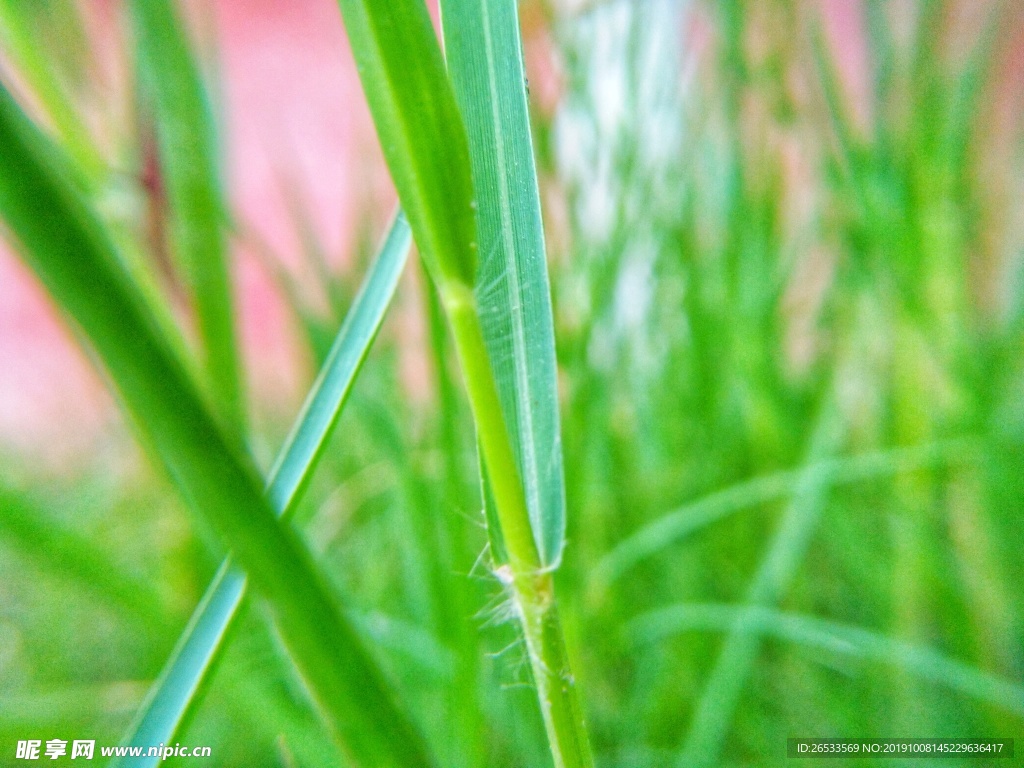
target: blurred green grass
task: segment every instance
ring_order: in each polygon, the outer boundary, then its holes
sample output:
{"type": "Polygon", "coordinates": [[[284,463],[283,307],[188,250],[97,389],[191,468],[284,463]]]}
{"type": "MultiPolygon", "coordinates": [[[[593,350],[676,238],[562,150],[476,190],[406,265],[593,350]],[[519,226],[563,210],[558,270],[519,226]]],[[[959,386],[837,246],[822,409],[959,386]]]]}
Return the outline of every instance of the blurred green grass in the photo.
{"type": "MultiPolygon", "coordinates": [[[[529,6],[553,42],[564,88],[555,110],[534,109],[549,234],[566,466],[568,543],[558,579],[563,615],[600,766],[761,765],[781,754],[787,736],[1014,736],[1021,733],[1024,630],[1020,520],[1024,505],[1024,300],[1019,120],[1001,125],[995,114],[1016,86],[1004,77],[1024,22],[1013,3],[925,2],[901,6],[869,0],[855,6],[862,37],[831,25],[812,3],[596,2],[577,12],[529,6]],[[997,695],[975,699],[906,664],[841,653],[804,635],[707,621],[638,641],[630,629],[691,602],[803,615],[872,634],[1008,683],[997,695]],[[612,581],[595,579],[615,547],[673,512],[788,472],[793,484],[678,539],[668,536],[612,581]],[[879,470],[848,482],[821,483],[807,467],[874,456],[879,470]],[[859,94],[846,51],[864,45],[868,91],[859,94]],[[945,446],[934,461],[901,464],[901,449],[928,453],[945,446]]],[[[401,369],[407,349],[392,314],[355,389],[339,430],[296,519],[446,765],[544,765],[548,758],[521,641],[485,557],[469,418],[447,367],[443,332],[433,333],[431,398],[412,396],[401,369]]],[[[43,477],[12,454],[4,458],[0,516],[0,745],[26,738],[85,737],[116,744],[217,565],[221,550],[169,498],[164,482],[133,463],[115,474],[99,464],[79,476],[43,477]]],[[[212,745],[217,765],[331,765],[330,750],[256,603],[244,618],[181,742],[212,745]]],[[[432,293],[410,280],[399,297],[437,329],[432,293]]],[[[336,275],[335,296],[352,297],[360,277],[336,275]]],[[[280,444],[286,423],[251,438],[255,446],[280,444]]],[[[90,142],[63,137],[83,157],[90,142]]],[[[298,318],[316,316],[295,298],[298,318]]],[[[55,85],[43,95],[65,105],[55,85]]]]}

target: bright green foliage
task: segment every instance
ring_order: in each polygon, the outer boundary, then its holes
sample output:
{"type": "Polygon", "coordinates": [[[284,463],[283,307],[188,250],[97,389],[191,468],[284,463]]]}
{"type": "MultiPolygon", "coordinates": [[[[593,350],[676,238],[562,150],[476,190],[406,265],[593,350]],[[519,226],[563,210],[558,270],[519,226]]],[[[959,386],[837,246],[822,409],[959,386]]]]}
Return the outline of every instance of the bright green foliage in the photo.
{"type": "MultiPolygon", "coordinates": [[[[174,737],[192,708],[198,704],[203,682],[211,673],[245,593],[246,579],[243,573],[231,569],[231,562],[227,559],[218,572],[181,636],[167,664],[140,708],[136,719],[122,743],[129,745],[174,744],[174,737]]],[[[161,758],[155,757],[123,759],[121,765],[156,765],[161,758]]]]}
{"type": "MultiPolygon", "coordinates": [[[[590,699],[596,750],[652,765],[756,763],[769,758],[786,732],[959,734],[1019,727],[1012,686],[989,686],[982,702],[902,662],[866,652],[861,663],[797,653],[774,634],[742,639],[732,623],[718,625],[725,637],[698,631],[667,635],[640,651],[594,640],[617,631],[624,618],[680,603],[729,602],[739,614],[752,602],[873,629],[889,643],[939,651],[985,677],[1020,683],[1014,650],[1022,605],[1010,587],[1023,574],[1011,551],[1022,488],[1009,479],[1023,458],[1020,401],[1020,281],[988,283],[981,274],[1020,275],[1020,235],[994,242],[993,210],[1019,210],[1019,204],[998,205],[1010,177],[981,170],[996,87],[991,28],[954,27],[954,3],[921,3],[919,17],[898,18],[892,3],[866,3],[875,31],[902,37],[867,55],[872,80],[886,89],[863,102],[838,44],[856,47],[856,39],[819,37],[820,14],[799,4],[698,4],[695,18],[713,23],[717,42],[693,60],[696,76],[678,91],[673,31],[694,18],[671,3],[651,3],[633,12],[602,10],[562,26],[568,92],[560,119],[581,121],[577,141],[555,145],[577,237],[562,269],[553,270],[557,336],[568,401],[564,407],[570,553],[563,594],[584,594],[582,675],[598,667],[614,695],[590,699]],[[890,457],[823,492],[808,454],[822,402],[837,401],[841,448],[819,467],[837,480],[868,451],[921,451],[890,457]],[[609,127],[602,95],[616,94],[624,79],[617,121],[609,127]],[[601,59],[622,64],[609,75],[601,59]]],[[[1011,133],[1019,158],[1020,121],[1011,133]]]]}
{"type": "MultiPolygon", "coordinates": [[[[421,203],[413,234],[464,255],[479,226],[481,267],[424,253],[432,281],[413,270],[354,384],[327,399],[345,410],[333,438],[301,459],[291,522],[313,549],[325,599],[343,596],[352,633],[368,645],[438,766],[550,766],[574,731],[553,729],[536,660],[570,658],[598,766],[759,765],[776,759],[787,735],[1010,736],[1024,724],[1024,597],[1019,525],[1024,504],[1024,261],[1019,84],[1006,66],[1022,21],[1011,3],[948,0],[914,3],[607,2],[518,4],[532,93],[524,101],[510,3],[443,1],[447,75],[422,3],[344,2],[342,6],[400,197],[421,203]],[[495,344],[485,305],[517,311],[516,295],[483,274],[510,259],[502,216],[512,216],[512,261],[539,255],[534,202],[504,205],[501,198],[534,200],[522,107],[529,108],[549,259],[565,486],[565,546],[557,572],[533,580],[545,548],[514,489],[529,482],[495,344]],[[474,428],[505,461],[484,529],[474,428]],[[516,557],[487,543],[511,521],[516,557]],[[552,586],[557,583],[558,614],[537,609],[552,586]]],[[[83,734],[114,744],[127,729],[231,540],[193,517],[134,454],[131,434],[111,423],[91,456],[53,470],[9,451],[0,457],[0,750],[26,737],[83,734]]],[[[243,601],[224,643],[222,618],[190,632],[199,649],[162,731],[185,744],[212,744],[217,765],[335,766],[340,756],[294,672],[295,634],[281,636],[254,570],[254,601],[243,601]]],[[[147,140],[87,87],[68,96],[114,126],[93,176],[55,119],[31,60],[4,39],[3,62],[76,167],[76,179],[139,273],[152,249],[130,217],[138,185],[131,163],[147,140]]],[[[370,249],[360,247],[342,270],[284,255],[263,260],[283,282],[294,281],[296,315],[316,332],[296,333],[296,358],[321,362],[368,269],[370,249]],[[306,297],[312,281],[329,296],[330,320],[306,297]]],[[[281,403],[254,402],[248,441],[266,468],[289,429],[281,403]]],[[[243,525],[252,544],[282,535],[249,467],[243,525]]],[[[43,219],[35,238],[49,242],[65,220],[37,194],[0,196],[5,211],[43,219]]],[[[284,195],[304,251],[332,238],[309,228],[319,212],[299,194],[284,195]]],[[[391,720],[365,712],[345,721],[374,740],[391,720]]],[[[65,85],[66,62],[36,55],[65,85]]],[[[79,284],[91,249],[73,246],[79,284]]],[[[166,299],[135,287],[155,313],[166,299]]],[[[516,338],[511,314],[504,325],[508,353],[516,338]]],[[[381,220],[373,213],[361,225],[375,236],[381,220]]],[[[0,170],[12,167],[5,133],[0,170]]]]}
{"type": "MultiPolygon", "coordinates": [[[[410,233],[403,215],[399,212],[361,291],[356,298],[319,375],[271,472],[266,492],[267,501],[276,514],[286,520],[290,518],[319,460],[393,297],[411,245],[410,233]]],[[[172,743],[176,732],[192,707],[196,705],[197,694],[216,661],[245,594],[246,578],[226,560],[211,583],[150,695],[127,742],[131,744],[172,743]]]]}
{"type": "Polygon", "coordinates": [[[452,322],[472,401],[477,398],[470,370],[489,359],[501,405],[473,403],[480,443],[484,500],[494,561],[511,567],[513,592],[523,625],[534,678],[555,766],[590,766],[593,760],[549,576],[532,583],[536,568],[554,569],[560,561],[565,532],[564,491],[549,283],[526,99],[526,84],[516,2],[456,2],[441,2],[448,67],[468,132],[477,202],[477,219],[482,259],[476,282],[476,305],[484,348],[478,348],[475,329],[461,328],[454,312],[452,322]],[[488,441],[490,430],[508,433],[529,519],[536,561],[522,557],[522,545],[507,539],[511,528],[502,490],[495,486],[496,468],[488,441]],[[506,424],[488,427],[488,417],[499,412],[506,424]]]}
{"type": "Polygon", "coordinates": [[[700,630],[728,632],[733,636],[747,635],[777,638],[802,648],[823,650],[834,654],[872,660],[931,681],[965,696],[974,698],[1024,717],[1024,686],[972,668],[927,648],[900,641],[863,629],[760,607],[694,603],[669,607],[638,617],[630,622],[626,632],[638,642],[650,643],[680,632],[700,630]]]}
{"type": "Polygon", "coordinates": [[[159,616],[153,618],[153,612],[160,607],[160,599],[149,587],[111,563],[109,559],[94,551],[88,538],[52,524],[44,505],[15,489],[0,485],[0,527],[4,540],[17,545],[19,551],[44,567],[59,564],[59,575],[66,581],[141,621],[153,621],[161,629],[165,629],[159,616]]]}
{"type": "Polygon", "coordinates": [[[95,217],[67,177],[56,156],[5,90],[0,90],[0,145],[4,146],[4,161],[0,171],[0,212],[20,244],[27,262],[90,342],[109,373],[137,427],[164,466],[185,501],[223,538],[267,600],[286,644],[337,736],[352,756],[380,765],[429,765],[415,729],[397,707],[382,676],[341,613],[304,545],[290,528],[277,521],[261,495],[255,471],[236,445],[225,437],[201,403],[190,380],[159,337],[155,325],[120,268],[111,246],[95,217]]]}
{"type": "MultiPolygon", "coordinates": [[[[745,605],[755,608],[773,606],[779,602],[791,586],[798,568],[805,558],[810,541],[818,525],[827,500],[828,485],[814,469],[814,464],[827,459],[839,450],[843,439],[834,404],[829,398],[824,404],[813,433],[806,461],[808,467],[797,480],[792,499],[766,549],[745,594],[745,605]]],[[[759,651],[758,637],[738,625],[729,631],[695,711],[690,732],[676,764],[682,766],[713,764],[723,745],[745,683],[759,651]]]]}
{"type": "MultiPolygon", "coordinates": [[[[479,304],[474,289],[476,277],[475,238],[466,246],[465,237],[475,231],[474,221],[464,221],[473,190],[461,187],[469,168],[465,131],[425,8],[414,2],[383,4],[341,1],[341,5],[354,54],[392,176],[450,324],[478,438],[482,462],[508,560],[510,594],[523,630],[552,755],[556,768],[592,765],[592,759],[557,609],[551,573],[544,570],[543,546],[552,534],[555,538],[548,553],[556,563],[564,526],[564,515],[556,508],[547,520],[541,515],[536,461],[517,462],[512,436],[519,429],[521,457],[536,448],[532,427],[523,434],[522,426],[533,422],[534,414],[519,414],[514,428],[509,427],[481,321],[482,311],[514,315],[513,301],[479,304]],[[532,476],[524,488],[519,464],[532,476]],[[526,499],[531,493],[536,498],[532,516],[526,499]],[[452,232],[464,239],[449,239],[452,232]]],[[[553,397],[553,369],[546,380],[529,383],[547,390],[515,391],[527,384],[525,371],[512,382],[505,376],[506,403],[522,398],[541,415],[557,410],[553,397]]],[[[560,465],[556,417],[548,425],[545,465],[555,469],[555,494],[561,502],[560,465]]],[[[549,333],[536,353],[542,363],[554,359],[553,339],[549,333]]],[[[464,24],[469,35],[479,35],[478,18],[456,18],[456,26],[464,24]]],[[[504,17],[504,34],[516,44],[515,14],[504,17]]],[[[544,268],[532,275],[534,290],[548,293],[544,268]]],[[[536,190],[526,212],[539,230],[536,190]]],[[[475,181],[488,196],[494,195],[493,179],[477,177],[475,181]]],[[[514,326],[523,318],[498,319],[491,328],[514,326]]],[[[476,154],[494,152],[493,139],[473,148],[476,154]]],[[[528,139],[524,111],[516,128],[528,139]]],[[[491,203],[480,218],[491,227],[491,203]]],[[[520,366],[527,351],[521,344],[515,352],[520,366]]],[[[530,163],[529,141],[520,162],[530,163]]],[[[487,100],[486,91],[472,97],[487,100]]]]}
{"type": "Polygon", "coordinates": [[[747,481],[687,504],[660,517],[624,539],[602,558],[593,572],[594,588],[603,589],[641,561],[721,520],[730,515],[791,496],[802,479],[814,475],[814,481],[830,485],[861,483],[876,477],[888,477],[937,464],[968,462],[977,458],[968,441],[954,441],[935,445],[875,452],[867,455],[828,460],[808,464],[798,470],[779,472],[747,481]]]}
{"type": "Polygon", "coordinates": [[[294,509],[323,451],[393,298],[412,243],[410,229],[400,209],[396,214],[379,253],[351,307],[320,373],[270,474],[267,493],[271,506],[284,517],[294,509]]]}
{"type": "Polygon", "coordinates": [[[81,85],[88,53],[78,8],[71,3],[28,3],[17,0],[1,0],[0,5],[0,41],[5,51],[18,65],[53,125],[59,138],[84,174],[92,179],[103,171],[102,161],[76,111],[74,88],[81,85]]]}
{"type": "Polygon", "coordinates": [[[339,0],[348,36],[385,157],[423,259],[442,293],[448,283],[473,286],[477,266],[475,226],[473,216],[473,191],[465,131],[446,76],[441,55],[425,5],[411,0],[382,3],[371,0],[339,0]]]}

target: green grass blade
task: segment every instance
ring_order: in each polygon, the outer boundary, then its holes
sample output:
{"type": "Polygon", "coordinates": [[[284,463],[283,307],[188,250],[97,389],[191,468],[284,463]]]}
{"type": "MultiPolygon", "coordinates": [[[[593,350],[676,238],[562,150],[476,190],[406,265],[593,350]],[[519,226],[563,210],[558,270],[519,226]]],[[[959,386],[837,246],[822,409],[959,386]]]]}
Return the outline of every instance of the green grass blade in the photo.
{"type": "Polygon", "coordinates": [[[473,286],[476,270],[476,240],[471,172],[465,130],[446,75],[444,64],[425,5],[417,0],[397,0],[385,3],[374,0],[338,0],[345,26],[387,164],[425,264],[443,296],[447,285],[473,286]]]}
{"type": "Polygon", "coordinates": [[[337,740],[357,762],[385,766],[430,765],[420,735],[397,703],[383,675],[344,616],[307,549],[292,529],[276,518],[264,498],[256,470],[237,445],[222,432],[159,333],[156,324],[118,263],[112,242],[74,186],[57,153],[21,111],[4,86],[0,88],[0,146],[5,147],[0,170],[0,210],[27,263],[85,338],[106,370],[144,442],[160,460],[184,501],[221,536],[266,600],[283,641],[337,740]]]}
{"type": "Polygon", "coordinates": [[[34,498],[0,481],[0,529],[4,542],[20,554],[37,562],[41,568],[51,570],[62,579],[93,595],[130,616],[132,621],[142,621],[156,631],[167,629],[158,613],[164,602],[147,585],[135,579],[111,562],[108,554],[101,551],[87,538],[47,520],[49,511],[34,498]]]}
{"type": "Polygon", "coordinates": [[[497,509],[485,464],[483,449],[478,440],[477,451],[481,501],[488,538],[489,558],[499,567],[508,563],[509,557],[502,534],[500,521],[497,509]]]}
{"type": "Polygon", "coordinates": [[[154,110],[161,171],[166,187],[173,246],[188,279],[202,348],[203,366],[210,392],[217,407],[233,428],[241,429],[245,421],[239,369],[239,356],[233,318],[233,303],[225,228],[226,218],[219,177],[218,154],[213,117],[195,58],[192,54],[183,24],[176,14],[170,0],[133,0],[130,7],[142,78],[154,110]]]}
{"type": "Polygon", "coordinates": [[[984,672],[931,649],[896,639],[865,629],[763,607],[722,604],[687,604],[660,609],[632,620],[626,627],[626,635],[641,643],[653,642],[681,632],[703,630],[741,633],[761,637],[772,637],[803,646],[874,661],[903,669],[922,678],[972,698],[995,705],[1024,718],[1024,685],[984,672]]]}
{"type": "MultiPolygon", "coordinates": [[[[246,577],[240,571],[231,569],[230,557],[221,566],[178,641],[167,664],[148,694],[124,740],[125,745],[145,746],[171,742],[189,712],[210,672],[215,665],[229,628],[245,593],[246,577]]],[[[159,757],[125,758],[119,765],[152,766],[159,764],[159,757]]]]}
{"type": "Polygon", "coordinates": [[[738,512],[785,498],[794,492],[801,478],[808,473],[832,487],[900,474],[939,464],[967,461],[972,458],[972,444],[966,440],[953,440],[919,446],[872,452],[861,455],[821,461],[796,470],[774,473],[737,484],[681,506],[646,525],[619,543],[599,561],[591,576],[596,588],[606,588],[638,563],[695,534],[707,527],[738,512]]]}
{"type": "Polygon", "coordinates": [[[378,255],[338,334],[326,361],[271,471],[267,494],[272,507],[286,516],[293,509],[321,454],[393,298],[411,246],[411,233],[403,213],[398,211],[378,255]]]}
{"type": "MultiPolygon", "coordinates": [[[[698,702],[677,765],[685,768],[717,764],[741,693],[760,649],[758,637],[734,630],[728,634],[698,702]]],[[[784,514],[747,589],[746,602],[750,605],[772,605],[785,593],[802,561],[827,499],[828,484],[816,473],[807,470],[799,479],[792,500],[784,514]]],[[[810,441],[809,458],[813,463],[834,452],[840,440],[840,427],[836,409],[827,402],[810,441]]]]}
{"type": "Polygon", "coordinates": [[[565,495],[557,393],[557,375],[551,302],[538,186],[529,121],[525,75],[516,1],[444,0],[441,4],[446,57],[454,90],[466,124],[476,192],[480,263],[477,278],[477,298],[484,335],[524,487],[538,549],[545,566],[556,566],[561,558],[565,529],[565,495]]]}
{"type": "Polygon", "coordinates": [[[76,163],[91,181],[104,169],[102,159],[77,110],[66,83],[60,76],[58,61],[44,41],[58,36],[58,44],[64,48],[60,53],[81,65],[81,59],[67,54],[67,50],[81,54],[85,45],[78,9],[70,4],[25,3],[20,0],[0,0],[0,42],[13,60],[46,113],[62,143],[76,163]]]}
{"type": "Polygon", "coordinates": [[[555,600],[553,574],[542,562],[476,303],[476,249],[471,174],[465,130],[425,6],[415,0],[385,3],[355,0],[339,0],[348,35],[392,178],[449,320],[509,560],[510,583],[527,646],[552,755],[557,767],[593,765],[555,600]]]}
{"type": "MultiPolygon", "coordinates": [[[[403,215],[398,211],[380,251],[335,340],[334,345],[270,473],[266,495],[272,509],[286,520],[292,514],[329,438],[393,298],[411,246],[411,234],[403,215]]],[[[140,711],[125,743],[138,744],[171,743],[178,728],[184,722],[209,671],[213,668],[246,591],[246,577],[225,560],[195,611],[165,667],[140,711]]],[[[157,764],[155,758],[148,762],[134,761],[135,765],[157,764]]]]}

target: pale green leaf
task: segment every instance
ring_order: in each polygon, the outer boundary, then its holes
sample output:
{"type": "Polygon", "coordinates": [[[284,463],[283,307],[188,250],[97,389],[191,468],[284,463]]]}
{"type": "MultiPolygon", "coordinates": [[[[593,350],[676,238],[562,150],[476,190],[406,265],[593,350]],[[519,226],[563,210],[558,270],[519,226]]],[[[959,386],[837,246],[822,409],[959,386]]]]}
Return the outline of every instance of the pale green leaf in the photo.
{"type": "Polygon", "coordinates": [[[565,534],[565,497],[557,390],[557,373],[551,302],[538,185],[530,130],[524,62],[515,0],[445,0],[441,3],[446,56],[453,87],[466,124],[476,195],[480,262],[475,289],[484,335],[523,485],[537,546],[545,566],[556,566],[560,560],[565,534]]]}
{"type": "MultiPolygon", "coordinates": [[[[303,489],[316,466],[392,300],[411,245],[410,231],[403,215],[399,212],[370,271],[344,322],[321,371],[270,474],[266,494],[272,509],[286,520],[295,509],[303,489]]],[[[195,701],[206,675],[213,668],[246,591],[246,576],[225,560],[195,611],[168,662],[140,710],[126,743],[137,744],[170,743],[195,701]]],[[[156,765],[156,758],[146,762],[134,761],[134,765],[156,765]]]]}
{"type": "Polygon", "coordinates": [[[899,668],[964,695],[992,704],[1024,718],[1024,685],[984,672],[931,649],[865,629],[807,616],[788,613],[765,607],[721,604],[685,604],[657,610],[634,619],[626,627],[627,634],[638,642],[654,642],[686,631],[713,631],[774,638],[802,646],[877,662],[899,668]]]}
{"type": "Polygon", "coordinates": [[[599,588],[604,588],[642,561],[736,513],[791,496],[795,491],[802,476],[811,476],[831,487],[861,482],[900,474],[931,466],[969,461],[975,456],[974,446],[969,440],[952,440],[920,446],[900,448],[820,461],[798,469],[775,473],[747,480],[683,505],[652,521],[621,541],[597,563],[591,578],[599,588]]]}

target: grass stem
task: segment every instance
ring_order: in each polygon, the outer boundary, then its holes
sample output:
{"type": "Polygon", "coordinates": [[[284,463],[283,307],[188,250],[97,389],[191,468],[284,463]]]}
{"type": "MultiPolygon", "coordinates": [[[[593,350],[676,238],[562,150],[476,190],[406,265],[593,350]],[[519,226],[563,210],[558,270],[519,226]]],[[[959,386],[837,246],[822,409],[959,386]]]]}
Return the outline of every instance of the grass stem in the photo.
{"type": "Polygon", "coordinates": [[[543,568],[532,530],[525,497],[482,333],[475,297],[471,288],[457,283],[442,286],[442,299],[450,321],[479,438],[508,557],[508,582],[525,637],[547,736],[556,768],[586,768],[594,764],[557,609],[552,572],[543,568]]]}

